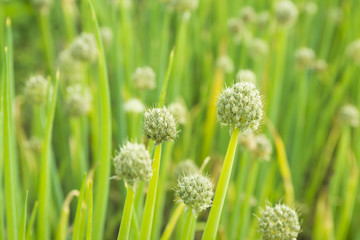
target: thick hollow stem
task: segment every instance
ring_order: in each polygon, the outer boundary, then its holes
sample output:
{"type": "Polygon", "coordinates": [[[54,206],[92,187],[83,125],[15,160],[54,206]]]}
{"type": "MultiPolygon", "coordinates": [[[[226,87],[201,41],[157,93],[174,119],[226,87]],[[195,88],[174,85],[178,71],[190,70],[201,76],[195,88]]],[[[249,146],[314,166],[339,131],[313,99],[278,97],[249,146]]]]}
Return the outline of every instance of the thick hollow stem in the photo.
{"type": "Polygon", "coordinates": [[[181,239],[182,240],[187,240],[191,238],[192,232],[192,227],[194,223],[196,220],[196,218],[190,207],[188,213],[184,229],[181,239]]]}
{"type": "Polygon", "coordinates": [[[140,239],[145,240],[146,240],[150,239],[153,219],[155,204],[157,188],[159,172],[160,165],[161,149],[162,144],[160,144],[155,147],[154,160],[152,168],[153,172],[153,175],[150,181],[149,186],[148,192],[146,200],[143,218],[141,229],[140,239]]]}
{"type": "Polygon", "coordinates": [[[121,222],[120,228],[117,240],[123,239],[121,240],[127,240],[129,235],[130,230],[130,226],[132,214],[134,197],[135,193],[133,189],[130,187],[128,187],[127,190],[127,194],[124,208],[122,217],[121,222]]]}
{"type": "Polygon", "coordinates": [[[205,240],[215,239],[217,231],[219,224],[221,214],[228,187],[235,154],[236,150],[239,133],[239,129],[235,129],[232,133],[230,142],[227,151],[225,158],[224,163],[216,190],[212,208],[211,209],[202,239],[205,240]]]}

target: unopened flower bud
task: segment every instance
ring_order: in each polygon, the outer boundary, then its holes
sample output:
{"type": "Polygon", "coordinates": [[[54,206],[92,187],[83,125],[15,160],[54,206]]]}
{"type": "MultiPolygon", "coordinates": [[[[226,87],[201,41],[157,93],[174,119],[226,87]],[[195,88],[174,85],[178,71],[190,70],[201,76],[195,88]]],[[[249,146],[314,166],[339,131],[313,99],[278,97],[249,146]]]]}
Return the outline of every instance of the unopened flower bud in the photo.
{"type": "Polygon", "coordinates": [[[355,128],[359,126],[359,116],[360,118],[358,107],[357,109],[354,105],[348,104],[347,104],[340,109],[340,111],[339,115],[340,119],[343,123],[355,128]]]}
{"type": "Polygon", "coordinates": [[[143,113],[145,109],[145,107],[143,103],[138,99],[133,98],[124,103],[124,108],[125,112],[136,113],[143,113]]]}
{"type": "Polygon", "coordinates": [[[139,182],[147,182],[151,178],[152,174],[152,161],[149,153],[143,144],[140,144],[127,142],[124,146],[121,147],[119,152],[116,155],[113,160],[115,169],[116,177],[124,180],[127,185],[134,189],[139,182]]]}
{"type": "Polygon", "coordinates": [[[265,57],[268,53],[268,45],[264,40],[260,39],[254,39],[249,42],[248,49],[250,56],[254,59],[260,59],[265,57]]]}
{"type": "Polygon", "coordinates": [[[179,178],[185,176],[189,176],[193,175],[198,174],[199,170],[199,169],[195,163],[192,160],[188,159],[183,161],[182,161],[177,165],[176,170],[176,174],[177,178],[179,178]]]}
{"type": "Polygon", "coordinates": [[[221,56],[217,61],[216,63],[217,67],[218,67],[223,70],[223,72],[228,74],[233,72],[234,68],[234,66],[232,60],[227,56],[221,56]]]}
{"type": "Polygon", "coordinates": [[[254,9],[252,9],[254,8],[250,6],[246,6],[242,8],[240,12],[240,17],[244,23],[251,23],[255,22],[256,18],[256,13],[254,9]]]}
{"type": "Polygon", "coordinates": [[[356,64],[360,66],[360,39],[358,39],[349,44],[347,48],[346,49],[346,55],[356,64]]]}
{"type": "Polygon", "coordinates": [[[138,67],[135,71],[132,77],[133,83],[135,87],[136,88],[140,90],[151,90],[155,88],[156,86],[156,81],[155,76],[156,78],[155,72],[149,67],[138,67]]]}
{"type": "Polygon", "coordinates": [[[24,90],[24,93],[25,97],[35,104],[43,104],[46,102],[50,85],[47,79],[44,77],[40,75],[34,75],[36,76],[31,76],[26,82],[24,90]]]}
{"type": "Polygon", "coordinates": [[[173,141],[176,137],[178,132],[176,129],[176,122],[172,114],[168,110],[168,109],[164,107],[162,108],[156,108],[150,109],[145,112],[144,125],[144,134],[155,142],[155,144],[160,144],[167,141],[173,141]]]}
{"type": "Polygon", "coordinates": [[[213,190],[213,186],[209,178],[199,175],[194,175],[190,176],[181,177],[178,181],[178,185],[176,190],[176,194],[180,197],[180,201],[186,205],[191,208],[195,215],[200,212],[205,210],[211,206],[214,193],[213,190]]]}
{"type": "Polygon", "coordinates": [[[260,13],[259,13],[257,17],[257,26],[262,29],[268,26],[270,21],[270,16],[269,12],[265,11],[260,13]]]}
{"type": "Polygon", "coordinates": [[[83,77],[82,71],[81,70],[82,66],[80,62],[74,59],[74,58],[69,50],[65,50],[61,52],[58,61],[61,73],[60,77],[64,79],[70,83],[76,83],[80,82],[83,77]]]}
{"type": "Polygon", "coordinates": [[[301,229],[296,211],[287,206],[283,204],[278,204],[274,207],[266,206],[265,209],[260,210],[260,215],[258,218],[258,228],[263,237],[264,240],[291,240],[296,239],[301,229]]]}
{"type": "Polygon", "coordinates": [[[278,1],[275,6],[275,13],[276,19],[278,23],[280,26],[289,27],[293,25],[296,21],[298,16],[298,12],[297,8],[294,3],[289,0],[280,0],[282,1],[278,1]]]}
{"type": "Polygon", "coordinates": [[[327,63],[326,62],[326,61],[318,59],[319,60],[316,60],[313,66],[314,71],[317,73],[321,74],[326,72],[328,67],[327,63]]]}
{"type": "Polygon", "coordinates": [[[91,109],[91,95],[89,90],[83,87],[79,84],[78,84],[71,86],[67,87],[66,92],[66,106],[67,112],[70,116],[77,117],[83,116],[89,113],[91,109]]]}
{"type": "Polygon", "coordinates": [[[242,69],[237,72],[236,78],[236,82],[249,82],[254,84],[255,86],[256,82],[256,76],[253,71],[245,69],[242,69]]]}
{"type": "Polygon", "coordinates": [[[169,112],[173,115],[175,119],[178,124],[186,124],[188,112],[186,107],[185,104],[179,101],[177,102],[171,103],[168,108],[169,112]]]}
{"type": "Polygon", "coordinates": [[[98,50],[96,40],[94,35],[90,33],[85,33],[84,31],[81,35],[76,38],[71,45],[70,49],[73,56],[76,60],[81,61],[94,62],[96,59],[98,54],[98,50]]]}
{"type": "Polygon", "coordinates": [[[253,83],[243,81],[235,84],[232,87],[224,89],[221,93],[218,99],[217,106],[217,115],[219,122],[223,125],[229,125],[233,128],[238,128],[240,132],[255,131],[259,128],[263,115],[263,106],[261,97],[259,92],[253,83]]]}
{"type": "Polygon", "coordinates": [[[298,50],[297,50],[295,54],[296,63],[298,68],[301,69],[308,69],[313,66],[314,63],[316,59],[315,54],[313,50],[309,48],[302,48],[298,50]]]}
{"type": "Polygon", "coordinates": [[[111,46],[111,45],[113,41],[113,32],[111,28],[109,27],[101,27],[100,32],[102,41],[105,47],[107,47],[111,46]]]}

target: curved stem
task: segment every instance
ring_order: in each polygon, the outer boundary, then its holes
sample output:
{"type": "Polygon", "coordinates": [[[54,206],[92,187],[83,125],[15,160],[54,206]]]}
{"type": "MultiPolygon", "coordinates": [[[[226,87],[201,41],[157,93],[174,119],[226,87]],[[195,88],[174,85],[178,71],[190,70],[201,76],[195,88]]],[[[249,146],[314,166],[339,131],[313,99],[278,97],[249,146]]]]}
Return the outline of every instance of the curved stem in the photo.
{"type": "Polygon", "coordinates": [[[215,239],[219,224],[221,214],[229,183],[232,167],[236,150],[239,133],[239,129],[235,129],[232,133],[230,142],[227,151],[217,187],[213,203],[204,232],[202,239],[205,240],[215,239]]]}
{"type": "Polygon", "coordinates": [[[127,240],[129,235],[130,230],[131,216],[132,218],[133,202],[135,193],[133,189],[130,187],[128,187],[127,190],[127,194],[124,208],[119,232],[118,237],[117,239],[120,240],[120,239],[127,240]]]}

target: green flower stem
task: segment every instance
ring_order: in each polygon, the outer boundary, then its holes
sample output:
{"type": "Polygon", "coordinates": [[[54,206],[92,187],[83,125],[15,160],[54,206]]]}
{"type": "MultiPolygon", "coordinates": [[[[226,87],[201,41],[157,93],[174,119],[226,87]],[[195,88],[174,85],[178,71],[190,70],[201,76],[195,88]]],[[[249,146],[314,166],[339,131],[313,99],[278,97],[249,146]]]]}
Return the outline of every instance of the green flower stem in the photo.
{"type": "Polygon", "coordinates": [[[127,192],[125,204],[122,217],[121,219],[121,223],[119,233],[117,239],[120,240],[127,240],[129,236],[131,219],[132,216],[133,204],[135,194],[134,190],[130,187],[127,187],[127,192]]]}
{"type": "Polygon", "coordinates": [[[191,208],[189,208],[188,211],[188,213],[184,229],[181,239],[182,240],[187,240],[191,239],[193,226],[196,221],[196,218],[191,208]]]}
{"type": "Polygon", "coordinates": [[[150,239],[153,219],[154,212],[155,206],[156,195],[158,182],[159,171],[160,165],[161,151],[162,145],[160,144],[155,147],[154,160],[152,168],[153,172],[153,175],[150,181],[149,186],[148,193],[146,199],[144,211],[143,219],[141,227],[140,239],[145,240],[146,240],[150,239]]]}
{"type": "Polygon", "coordinates": [[[166,240],[170,239],[171,235],[180,216],[183,211],[185,204],[184,203],[180,203],[174,212],[167,225],[161,238],[161,240],[166,240]]]}
{"type": "Polygon", "coordinates": [[[232,167],[236,150],[239,133],[239,129],[234,129],[232,133],[230,141],[225,158],[224,163],[216,190],[212,208],[211,209],[205,229],[203,235],[202,239],[205,240],[215,239],[219,224],[221,214],[229,183],[232,167]]]}
{"type": "Polygon", "coordinates": [[[39,20],[42,36],[42,40],[44,48],[46,60],[47,61],[48,69],[52,75],[53,73],[54,75],[54,50],[53,45],[54,47],[53,40],[51,31],[49,15],[40,13],[39,16],[39,20]]]}

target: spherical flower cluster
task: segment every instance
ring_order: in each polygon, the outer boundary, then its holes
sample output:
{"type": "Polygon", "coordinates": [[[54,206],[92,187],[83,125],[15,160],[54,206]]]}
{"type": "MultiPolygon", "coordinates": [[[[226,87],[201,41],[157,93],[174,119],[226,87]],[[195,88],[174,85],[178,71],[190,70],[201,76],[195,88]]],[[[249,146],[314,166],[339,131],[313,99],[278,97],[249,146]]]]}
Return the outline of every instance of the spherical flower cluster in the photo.
{"type": "Polygon", "coordinates": [[[233,128],[238,128],[242,132],[246,132],[250,130],[256,131],[260,126],[263,115],[263,106],[261,97],[259,92],[253,83],[246,82],[242,81],[235,84],[232,87],[224,89],[220,95],[217,104],[217,116],[220,123],[224,125],[229,125],[233,128]]]}
{"type": "Polygon", "coordinates": [[[155,88],[156,86],[156,81],[155,76],[156,78],[155,72],[149,67],[138,67],[132,76],[133,83],[135,87],[136,88],[140,90],[151,90],[155,88]]]}
{"type": "Polygon", "coordinates": [[[315,54],[313,50],[309,48],[302,48],[298,50],[297,50],[295,54],[295,58],[297,66],[300,69],[307,69],[313,66],[314,63],[316,59],[315,54]]]}
{"type": "Polygon", "coordinates": [[[154,108],[146,111],[144,121],[144,134],[155,142],[155,144],[160,144],[166,141],[172,141],[176,138],[177,134],[176,126],[176,122],[172,114],[168,110],[168,109],[164,107],[162,108],[154,108]]]}
{"type": "Polygon", "coordinates": [[[145,111],[145,107],[144,105],[139,99],[133,98],[124,103],[124,108],[125,112],[134,113],[143,113],[145,111]]]}
{"type": "Polygon", "coordinates": [[[244,135],[240,135],[239,138],[239,144],[243,145],[244,146],[250,151],[253,156],[253,157],[265,160],[269,160],[272,153],[272,145],[270,141],[264,134],[255,135],[251,133],[250,134],[244,135]]]}
{"type": "Polygon", "coordinates": [[[186,124],[188,112],[186,107],[184,103],[178,101],[178,102],[171,103],[168,108],[169,112],[173,115],[175,119],[178,124],[186,124]]]}
{"type": "Polygon", "coordinates": [[[114,158],[113,160],[115,169],[116,177],[124,180],[127,185],[132,188],[135,188],[138,183],[142,181],[147,181],[151,178],[152,174],[152,161],[149,153],[143,144],[140,144],[127,142],[125,145],[120,148],[120,150],[114,158]]]}
{"type": "Polygon", "coordinates": [[[347,55],[355,64],[360,65],[360,39],[354,41],[348,45],[347,50],[346,48],[346,53],[347,55]]]}
{"type": "Polygon", "coordinates": [[[340,109],[340,111],[339,116],[342,122],[352,127],[358,127],[359,125],[359,119],[360,117],[358,108],[353,105],[349,104],[348,104],[344,106],[340,109]]]}
{"type": "Polygon", "coordinates": [[[236,78],[236,82],[249,82],[254,84],[255,86],[256,82],[256,77],[253,71],[245,69],[242,69],[237,72],[236,78]]]}
{"type": "Polygon", "coordinates": [[[90,33],[86,33],[84,32],[74,40],[70,47],[70,50],[73,56],[76,60],[81,61],[94,62],[96,59],[98,55],[98,50],[96,40],[94,35],[90,33]]]}
{"type": "Polygon", "coordinates": [[[178,180],[178,185],[176,190],[176,194],[180,197],[180,201],[192,209],[192,210],[195,215],[211,206],[214,193],[213,190],[213,186],[209,178],[199,175],[194,175],[190,176],[186,176],[182,177],[178,180]]]}
{"type": "Polygon", "coordinates": [[[74,59],[74,58],[69,50],[65,50],[60,53],[59,57],[58,62],[61,72],[61,77],[70,83],[73,83],[80,82],[83,77],[82,71],[80,70],[81,68],[81,62],[78,61],[74,59]]]}
{"type": "Polygon", "coordinates": [[[31,76],[26,82],[24,90],[24,94],[26,98],[35,104],[43,104],[46,102],[48,94],[48,90],[50,85],[47,79],[44,77],[40,75],[34,75],[36,76],[31,76]]]}
{"type": "Polygon", "coordinates": [[[223,72],[229,74],[233,72],[234,68],[233,62],[232,61],[229,56],[225,56],[227,55],[219,57],[216,63],[217,67],[223,70],[223,72]]]}
{"type": "Polygon", "coordinates": [[[192,160],[188,159],[183,161],[182,161],[177,165],[176,170],[176,174],[177,178],[179,178],[185,176],[189,176],[193,175],[198,174],[199,170],[199,169],[195,163],[192,160]]]}
{"type": "Polygon", "coordinates": [[[297,8],[294,3],[289,0],[280,0],[282,1],[278,1],[275,6],[275,13],[276,19],[279,25],[286,27],[289,27],[293,25],[296,21],[298,16],[298,12],[297,8]]]}
{"type": "Polygon", "coordinates": [[[240,11],[240,17],[244,23],[254,23],[252,22],[256,21],[256,13],[252,6],[244,6],[240,11]]]}
{"type": "Polygon", "coordinates": [[[262,29],[266,27],[266,25],[267,27],[270,21],[270,16],[269,12],[265,11],[260,13],[257,16],[257,26],[262,29]]]}
{"type": "Polygon", "coordinates": [[[79,84],[78,84],[71,86],[67,87],[66,92],[66,108],[67,112],[70,116],[77,117],[83,116],[89,113],[91,109],[91,95],[89,90],[83,87],[79,84]]]}
{"type": "Polygon", "coordinates": [[[102,42],[103,43],[105,47],[107,47],[111,46],[111,45],[113,41],[113,32],[111,28],[109,27],[101,27],[100,31],[102,42]]]}
{"type": "Polygon", "coordinates": [[[243,22],[240,18],[230,18],[227,23],[229,31],[233,36],[234,38],[234,42],[237,43],[241,42],[241,41],[249,39],[251,35],[247,29],[243,22]]]}
{"type": "Polygon", "coordinates": [[[328,66],[326,61],[319,59],[314,62],[316,63],[314,63],[312,68],[313,68],[315,72],[321,74],[327,71],[328,66]]]}
{"type": "Polygon", "coordinates": [[[248,50],[250,55],[253,59],[260,59],[264,57],[268,54],[268,45],[264,40],[260,39],[255,39],[251,41],[250,41],[248,46],[248,50]]]}
{"type": "Polygon", "coordinates": [[[190,12],[196,9],[197,9],[199,2],[198,0],[170,0],[170,7],[175,10],[179,12],[190,12]]]}
{"type": "Polygon", "coordinates": [[[259,230],[263,236],[263,240],[291,240],[296,239],[298,235],[301,230],[297,214],[294,210],[287,206],[283,204],[277,204],[275,207],[267,206],[260,211],[260,215],[257,220],[259,221],[258,226],[259,230]]]}

